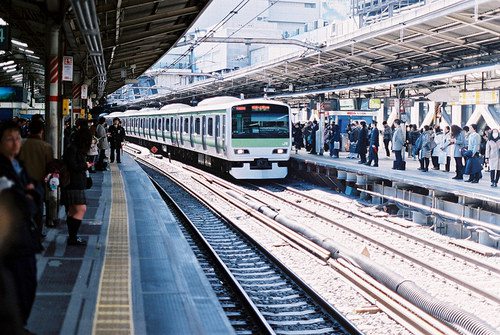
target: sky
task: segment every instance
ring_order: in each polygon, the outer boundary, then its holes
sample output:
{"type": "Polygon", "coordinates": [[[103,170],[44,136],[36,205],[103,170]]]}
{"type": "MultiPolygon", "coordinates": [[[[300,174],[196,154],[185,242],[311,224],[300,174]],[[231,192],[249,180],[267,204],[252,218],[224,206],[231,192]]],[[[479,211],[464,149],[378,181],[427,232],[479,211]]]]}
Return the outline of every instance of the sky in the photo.
{"type": "MultiPolygon", "coordinates": [[[[213,0],[200,17],[193,25],[193,31],[195,28],[204,29],[214,25],[221,21],[240,1],[236,0],[213,0]]],[[[331,22],[334,20],[342,20],[349,16],[350,8],[350,4],[351,0],[322,0],[322,7],[323,19],[331,22]]],[[[232,20],[238,20],[238,17],[245,16],[253,16],[258,14],[257,8],[251,3],[258,0],[250,0],[248,4],[241,9],[239,13],[234,16],[232,20]]]]}

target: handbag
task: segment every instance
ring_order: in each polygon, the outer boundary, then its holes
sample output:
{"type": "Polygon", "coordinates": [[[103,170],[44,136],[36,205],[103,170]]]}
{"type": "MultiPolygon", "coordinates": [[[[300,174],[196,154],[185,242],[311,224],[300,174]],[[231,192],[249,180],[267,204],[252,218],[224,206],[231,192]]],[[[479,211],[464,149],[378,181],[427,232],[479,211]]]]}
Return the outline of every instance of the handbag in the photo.
{"type": "Polygon", "coordinates": [[[338,141],[334,141],[334,145],[333,148],[336,149],[340,149],[340,142],[338,141]]]}

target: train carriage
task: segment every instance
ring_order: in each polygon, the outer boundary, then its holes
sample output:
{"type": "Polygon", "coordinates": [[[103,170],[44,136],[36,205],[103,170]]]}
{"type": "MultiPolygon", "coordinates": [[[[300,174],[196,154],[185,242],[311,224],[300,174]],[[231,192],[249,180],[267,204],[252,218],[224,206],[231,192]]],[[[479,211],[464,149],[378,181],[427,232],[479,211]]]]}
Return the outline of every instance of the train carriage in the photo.
{"type": "Polygon", "coordinates": [[[166,105],[161,110],[146,108],[136,111],[129,110],[118,116],[114,113],[107,116],[110,122],[116,115],[121,119],[128,136],[131,140],[143,145],[156,145],[175,156],[228,172],[237,179],[258,179],[283,178],[287,175],[291,144],[290,107],[283,103],[262,99],[241,100],[231,97],[220,97],[203,100],[196,108],[181,104],[166,105]]]}

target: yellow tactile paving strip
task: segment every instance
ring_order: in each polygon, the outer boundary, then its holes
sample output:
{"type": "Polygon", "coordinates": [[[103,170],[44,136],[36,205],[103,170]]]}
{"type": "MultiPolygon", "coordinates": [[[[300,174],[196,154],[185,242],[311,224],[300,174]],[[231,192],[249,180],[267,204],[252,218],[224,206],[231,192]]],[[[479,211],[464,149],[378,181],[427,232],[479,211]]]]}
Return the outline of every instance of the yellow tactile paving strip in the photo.
{"type": "Polygon", "coordinates": [[[111,165],[112,193],[112,202],[110,214],[110,219],[106,243],[106,249],[100,281],[93,327],[93,334],[134,334],[132,315],[131,290],[130,283],[130,256],[127,207],[122,177],[120,171],[116,165],[111,165]]]}

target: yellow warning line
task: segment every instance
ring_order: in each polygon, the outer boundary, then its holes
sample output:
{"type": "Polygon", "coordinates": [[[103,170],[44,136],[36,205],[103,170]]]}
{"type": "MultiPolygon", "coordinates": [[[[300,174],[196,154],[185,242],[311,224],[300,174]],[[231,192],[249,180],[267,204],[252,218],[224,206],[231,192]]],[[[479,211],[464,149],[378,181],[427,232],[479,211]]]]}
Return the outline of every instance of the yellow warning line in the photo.
{"type": "Polygon", "coordinates": [[[105,245],[106,249],[99,286],[95,315],[93,325],[93,335],[110,334],[134,334],[132,314],[132,310],[130,278],[130,255],[127,212],[127,206],[122,177],[119,170],[116,165],[111,165],[112,193],[112,200],[109,226],[105,245]]]}

